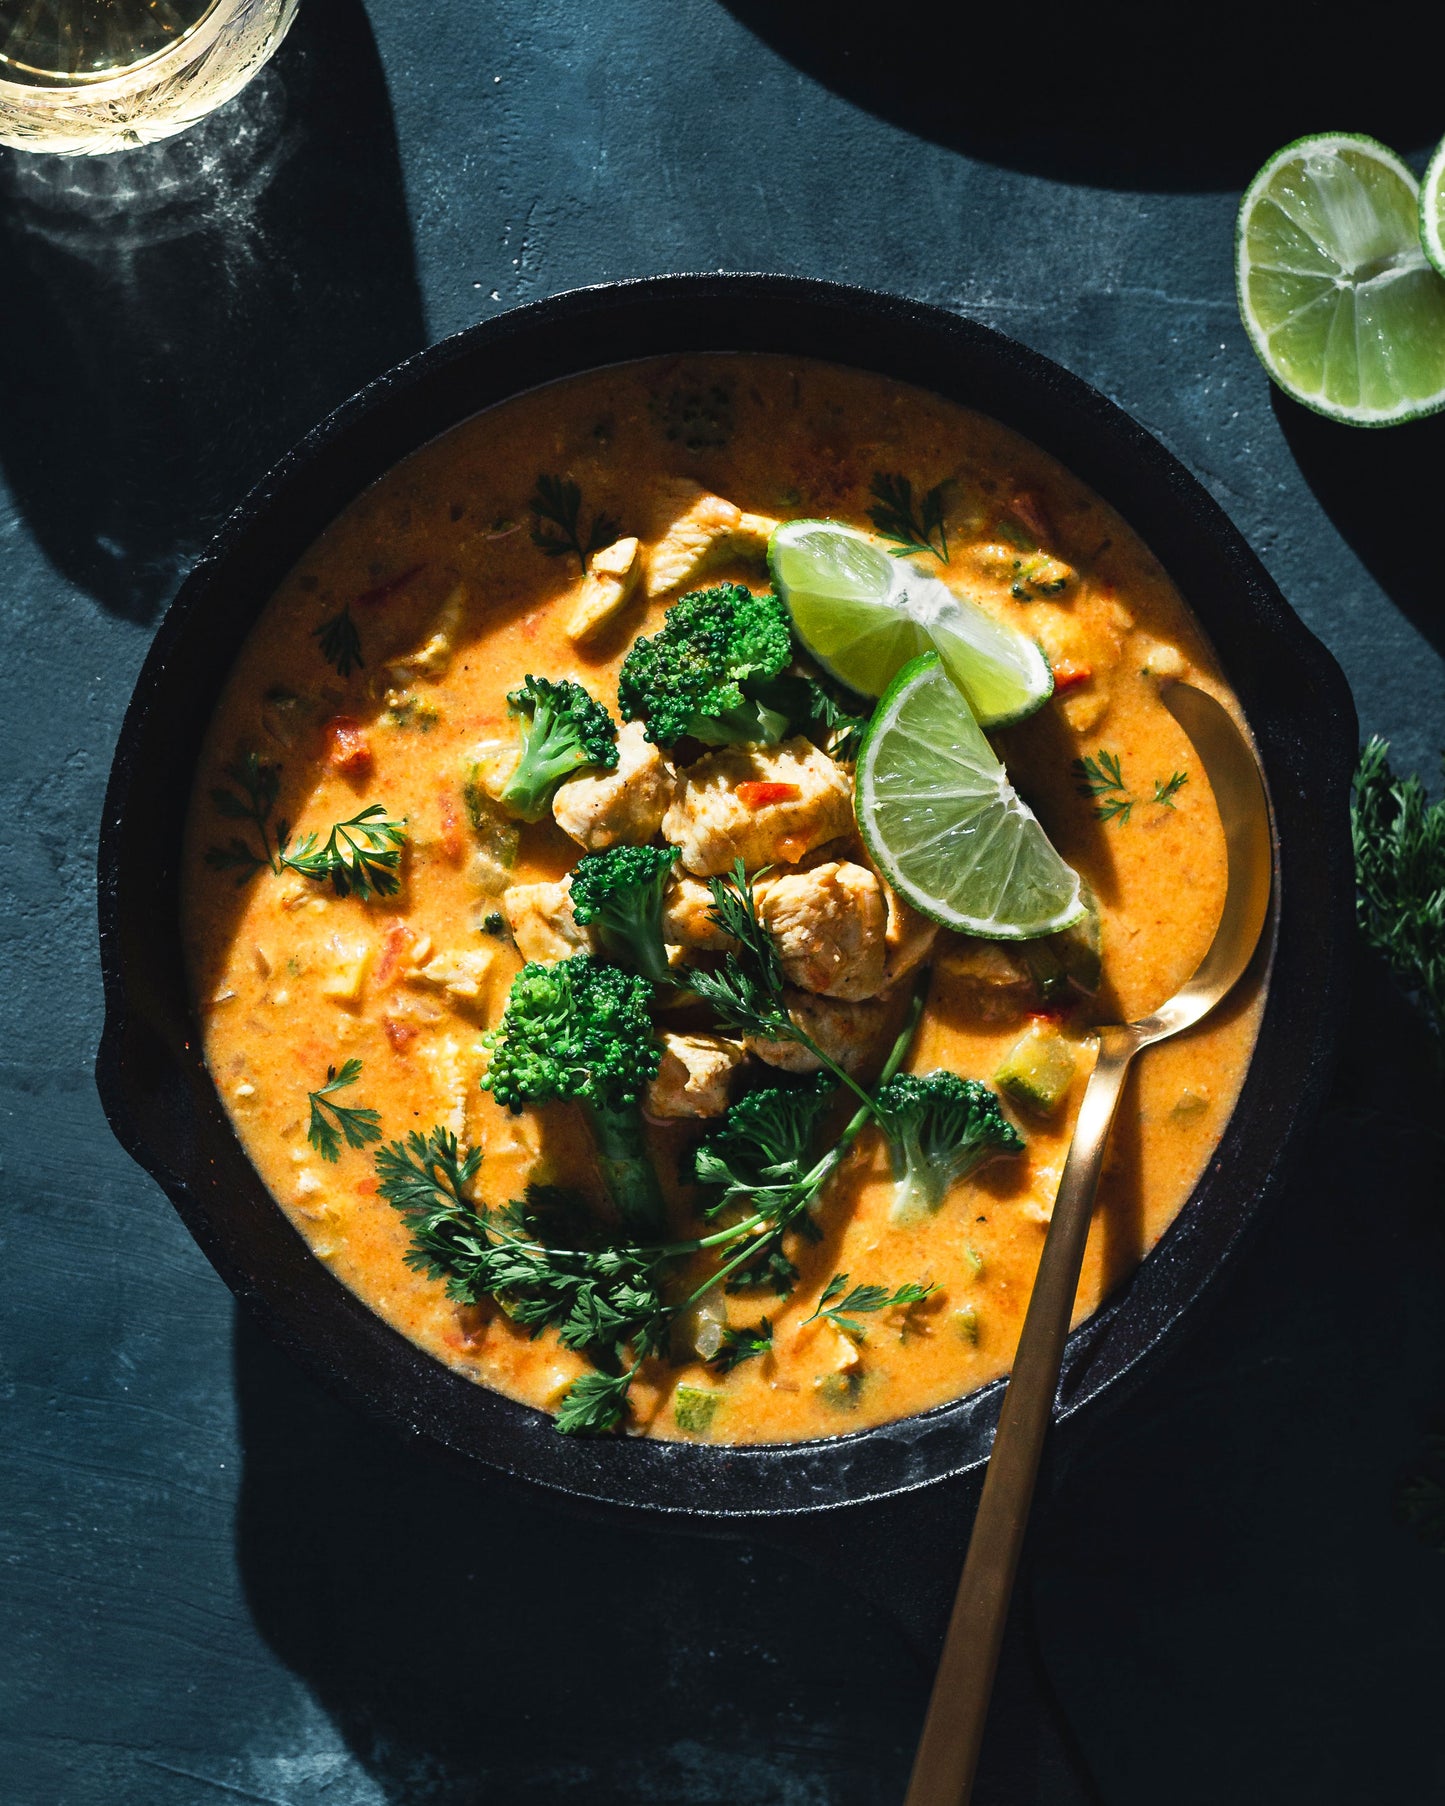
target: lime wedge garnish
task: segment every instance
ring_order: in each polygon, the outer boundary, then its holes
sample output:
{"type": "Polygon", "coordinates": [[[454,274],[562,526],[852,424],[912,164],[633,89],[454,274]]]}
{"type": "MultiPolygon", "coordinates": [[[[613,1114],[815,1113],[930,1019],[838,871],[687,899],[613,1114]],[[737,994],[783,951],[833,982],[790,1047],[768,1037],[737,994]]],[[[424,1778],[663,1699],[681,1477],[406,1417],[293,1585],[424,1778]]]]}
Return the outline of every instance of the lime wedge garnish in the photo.
{"type": "Polygon", "coordinates": [[[1417,185],[1408,167],[1388,148],[1362,135],[1334,134],[1300,139],[1267,161],[1244,195],[1237,222],[1236,267],[1240,313],[1255,349],[1275,383],[1303,404],[1335,420],[1363,425],[1388,425],[1445,408],[1445,280],[1431,267],[1421,246],[1417,185]]]}
{"type": "Polygon", "coordinates": [[[1421,184],[1419,200],[1419,230],[1421,243],[1427,257],[1437,272],[1445,277],[1445,141],[1441,142],[1430,159],[1421,184]]]}
{"type": "Polygon", "coordinates": [[[965,933],[997,939],[1029,939],[1059,931],[1079,919],[1086,910],[1079,875],[1060,858],[1032,811],[1016,795],[1005,772],[936,654],[927,653],[905,665],[879,704],[859,754],[854,802],[860,829],[876,863],[899,893],[932,919],[965,933]]]}
{"type": "Polygon", "coordinates": [[[904,560],[892,558],[861,532],[836,522],[796,520],[777,527],[769,543],[769,562],[775,585],[790,610],[797,633],[809,652],[835,677],[865,695],[880,696],[904,665],[927,649],[937,650],[980,722],[989,727],[1003,726],[1035,712],[1053,693],[1053,677],[1039,644],[904,560]]]}

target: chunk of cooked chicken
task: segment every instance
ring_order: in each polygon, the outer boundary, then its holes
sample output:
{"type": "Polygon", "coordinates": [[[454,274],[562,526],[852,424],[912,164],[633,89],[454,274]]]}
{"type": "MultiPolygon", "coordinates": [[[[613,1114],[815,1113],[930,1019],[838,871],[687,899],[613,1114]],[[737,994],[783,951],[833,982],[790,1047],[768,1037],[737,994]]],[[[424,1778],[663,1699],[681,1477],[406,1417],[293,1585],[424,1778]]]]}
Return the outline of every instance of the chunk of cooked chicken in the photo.
{"type": "Polygon", "coordinates": [[[625,537],[593,553],[566,628],[567,637],[574,643],[583,644],[595,637],[622,612],[636,591],[642,575],[640,544],[636,537],[625,537]]]}
{"type": "Polygon", "coordinates": [[[1037,992],[1031,975],[1021,956],[1004,943],[949,933],[943,940],[935,956],[936,969],[953,982],[964,1002],[971,1002],[977,1013],[986,1020],[1009,1020],[1037,1007],[1037,992]]]}
{"type": "Polygon", "coordinates": [[[455,585],[444,601],[435,620],[432,633],[422,645],[409,654],[388,660],[387,671],[393,685],[403,685],[416,676],[438,679],[444,675],[449,667],[463,622],[469,597],[468,587],[464,583],[455,585]]]}
{"type": "Polygon", "coordinates": [[[924,961],[932,951],[939,932],[939,925],[923,915],[896,892],[884,876],[875,870],[886,908],[884,989],[890,988],[924,961]]]}
{"type": "Polygon", "coordinates": [[[647,1087],[643,1105],[644,1114],[656,1120],[717,1117],[728,1107],[731,1075],[745,1057],[744,1049],[737,1043],[712,1036],[664,1031],[660,1036],[662,1055],[658,1071],[647,1087]]]}
{"type": "Polygon", "coordinates": [[[553,795],[553,817],[565,833],[589,850],[600,850],[622,842],[641,845],[655,837],[678,787],[675,770],[659,749],[646,739],[644,724],[639,721],[624,722],[617,733],[618,762],[614,770],[602,772],[578,772],[564,781],[553,795]]]}
{"type": "Polygon", "coordinates": [[[813,743],[798,737],[774,747],[725,747],[701,758],[684,773],[679,793],[662,820],[663,835],[682,849],[682,864],[691,872],[704,876],[728,872],[739,858],[751,869],[768,863],[796,863],[816,847],[854,830],[850,784],[844,771],[813,743]]]}
{"type": "Polygon", "coordinates": [[[765,557],[770,535],[778,524],[775,519],[745,512],[732,503],[685,481],[670,486],[666,505],[676,511],[648,555],[646,593],[652,599],[685,587],[709,570],[735,559],[765,557]]]}
{"type": "Polygon", "coordinates": [[[697,878],[681,875],[672,882],[664,896],[662,920],[663,935],[666,943],[686,949],[729,951],[737,944],[712,918],[713,900],[709,886],[697,878]]]}
{"type": "Polygon", "coordinates": [[[590,931],[577,923],[573,913],[569,886],[564,882],[544,882],[510,885],[501,898],[501,908],[519,952],[524,960],[548,963],[568,958],[579,952],[596,952],[595,941],[590,931]]]}
{"type": "Polygon", "coordinates": [[[441,990],[451,997],[462,1002],[477,1003],[484,1001],[488,977],[495,958],[494,950],[489,948],[431,951],[429,937],[424,937],[425,944],[414,951],[413,961],[404,974],[408,982],[441,990]]]}
{"type": "Polygon", "coordinates": [[[878,879],[866,868],[852,862],[832,860],[805,871],[761,878],[754,888],[760,919],[774,938],[788,982],[807,992],[854,1001],[874,996],[884,988],[887,912],[878,879]]]}
{"type": "MultiPolygon", "coordinates": [[[[785,993],[790,1018],[830,1057],[851,1074],[860,1070],[876,1049],[878,1038],[888,1016],[888,1003],[880,997],[854,1003],[791,989],[785,993]]],[[[793,1040],[769,1040],[749,1036],[745,1042],[746,1049],[768,1064],[790,1072],[805,1073],[821,1070],[821,1063],[806,1049],[793,1040]]]]}

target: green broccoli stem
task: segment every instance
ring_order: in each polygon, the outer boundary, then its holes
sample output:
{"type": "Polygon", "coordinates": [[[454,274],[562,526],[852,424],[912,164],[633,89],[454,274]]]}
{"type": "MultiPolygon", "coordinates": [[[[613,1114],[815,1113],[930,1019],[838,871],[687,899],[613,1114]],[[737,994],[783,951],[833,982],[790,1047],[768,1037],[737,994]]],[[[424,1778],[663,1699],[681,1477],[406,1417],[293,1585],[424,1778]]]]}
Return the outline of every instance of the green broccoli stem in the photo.
{"type": "Polygon", "coordinates": [[[635,1235],[655,1235],[665,1227],[664,1200],[646,1143],[642,1117],[635,1106],[616,1109],[585,1100],[582,1108],[592,1133],[604,1183],[625,1226],[635,1235]]]}
{"type": "Polygon", "coordinates": [[[616,964],[636,972],[658,987],[677,987],[681,982],[669,963],[661,931],[659,907],[659,920],[655,930],[649,922],[637,922],[635,934],[621,934],[603,917],[599,916],[597,923],[602,952],[616,964]]]}

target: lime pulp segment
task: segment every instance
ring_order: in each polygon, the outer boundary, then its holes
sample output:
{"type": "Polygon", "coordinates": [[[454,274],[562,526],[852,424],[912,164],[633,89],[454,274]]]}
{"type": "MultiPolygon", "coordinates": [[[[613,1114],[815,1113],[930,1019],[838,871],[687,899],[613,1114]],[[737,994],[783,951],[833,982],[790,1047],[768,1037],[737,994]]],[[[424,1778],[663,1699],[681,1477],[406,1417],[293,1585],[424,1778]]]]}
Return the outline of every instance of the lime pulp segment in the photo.
{"type": "Polygon", "coordinates": [[[1387,425],[1445,408],[1445,284],[1422,250],[1417,186],[1409,168],[1388,148],[1362,135],[1338,134],[1304,138],[1276,153],[1254,179],[1241,202],[1236,235],[1236,273],[1241,317],[1258,355],[1273,379],[1294,398],[1331,418],[1359,425],[1387,425]]]}
{"type": "Polygon", "coordinates": [[[830,673],[863,694],[880,696],[904,665],[925,651],[936,650],[983,725],[1002,726],[1031,714],[1051,696],[1054,678],[1038,644],[907,561],[890,557],[860,531],[832,521],[791,521],[774,530],[768,554],[775,585],[788,606],[801,641],[830,673]]]}
{"type": "Polygon", "coordinates": [[[1004,770],[935,653],[910,661],[883,697],[859,755],[855,803],[860,829],[875,861],[898,892],[930,918],[967,934],[998,939],[1030,939],[1056,932],[1078,920],[1086,912],[1080,877],[1057,853],[1034,814],[1015,792],[1004,770]]]}

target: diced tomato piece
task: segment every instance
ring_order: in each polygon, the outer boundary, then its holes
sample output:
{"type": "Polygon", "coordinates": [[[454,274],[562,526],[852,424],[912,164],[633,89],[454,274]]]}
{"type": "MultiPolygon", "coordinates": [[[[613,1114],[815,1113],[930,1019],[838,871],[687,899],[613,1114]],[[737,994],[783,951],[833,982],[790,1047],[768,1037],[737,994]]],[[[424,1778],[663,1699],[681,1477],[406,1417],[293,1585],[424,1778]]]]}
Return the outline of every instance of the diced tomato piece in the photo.
{"type": "Polygon", "coordinates": [[[1064,1020],[1070,1014],[1068,1005],[1040,1006],[1029,1013],[1029,1020],[1053,1026],[1064,1020]]]}
{"type": "Polygon", "coordinates": [[[423,563],[418,563],[363,592],[355,598],[358,606],[375,606],[385,602],[404,588],[427,567],[423,563]]]}
{"type": "Polygon", "coordinates": [[[418,1026],[404,1021],[396,1017],[388,1015],[383,1018],[384,1027],[387,1038],[394,1052],[404,1054],[419,1032],[418,1026]]]}
{"type": "Polygon", "coordinates": [[[1093,677],[1092,667],[1067,659],[1060,659],[1053,666],[1055,694],[1061,693],[1088,681],[1093,677]]]}
{"type": "Polygon", "coordinates": [[[383,940],[381,956],[376,967],[375,979],[378,986],[382,986],[389,982],[411,937],[410,929],[402,923],[392,923],[383,940]]]}
{"type": "Polygon", "coordinates": [[[800,787],[790,783],[767,781],[743,781],[736,786],[735,793],[746,809],[756,810],[769,805],[798,799],[801,794],[800,787]]]}
{"type": "Polygon", "coordinates": [[[454,795],[448,790],[443,790],[439,799],[439,811],[441,827],[440,844],[444,856],[451,865],[460,867],[465,853],[465,845],[459,813],[454,795]]]}
{"type": "Polygon", "coordinates": [[[350,777],[364,776],[372,770],[373,756],[369,741],[359,722],[352,717],[338,716],[328,721],[324,730],[328,741],[328,759],[335,769],[350,777]]]}

